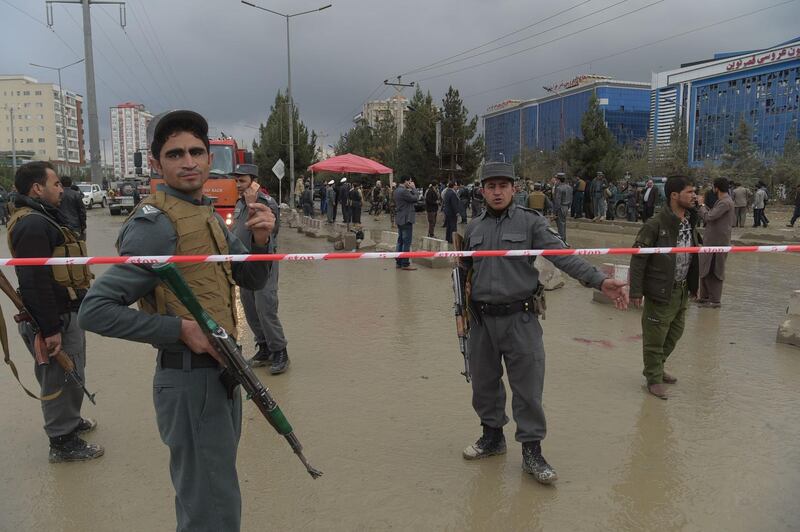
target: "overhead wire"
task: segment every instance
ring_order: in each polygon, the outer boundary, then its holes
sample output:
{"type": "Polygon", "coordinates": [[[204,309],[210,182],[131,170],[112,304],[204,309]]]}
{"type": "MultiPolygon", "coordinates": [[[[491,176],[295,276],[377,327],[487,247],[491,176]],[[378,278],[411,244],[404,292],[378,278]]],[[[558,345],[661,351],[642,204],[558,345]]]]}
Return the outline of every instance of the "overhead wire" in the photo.
{"type": "Polygon", "coordinates": [[[143,37],[146,44],[153,56],[163,75],[163,78],[174,94],[176,103],[180,106],[181,96],[179,91],[167,72],[168,69],[165,68],[160,55],[156,53],[146,33],[145,25],[141,23],[135,9],[133,9],[133,4],[129,4],[131,12],[135,21],[139,26],[143,37]]]}
{"type": "MultiPolygon", "coordinates": [[[[98,21],[95,25],[106,38],[122,64],[124,64],[126,61],[119,50],[114,43],[112,38],[105,30],[102,25],[101,26],[98,21]]],[[[133,78],[148,98],[151,103],[155,104],[156,99],[143,82],[134,73],[133,78]]],[[[112,63],[112,67],[119,78],[122,81],[129,87],[132,86],[123,75],[112,63]]],[[[111,20],[116,24],[116,22],[112,16],[111,20]]],[[[104,13],[106,12],[101,9],[104,13]]]]}
{"type": "Polygon", "coordinates": [[[484,47],[526,30],[553,19],[567,12],[591,2],[593,0],[585,0],[580,3],[560,11],[543,19],[537,21],[522,28],[512,31],[501,36],[453,55],[447,57],[424,66],[402,73],[401,76],[406,76],[440,64],[484,47]]]}
{"type": "Polygon", "coordinates": [[[464,95],[464,99],[471,98],[524,83],[532,81],[588,64],[593,63],[611,58],[658,44],[687,35],[708,29],[772,9],[796,2],[799,0],[786,0],[779,3],[761,8],[732,17],[684,31],[678,33],[670,36],[622,50],[614,53],[598,57],[543,74],[477,92],[464,95]]]}
{"type": "Polygon", "coordinates": [[[657,0],[646,5],[579,30],[563,35],[542,43],[502,56],[447,72],[419,79],[419,81],[425,81],[446,76],[480,67],[518,55],[576,35],[609,23],[617,21],[628,16],[642,11],[665,1],[666,0],[657,0]]]}
{"type": "Polygon", "coordinates": [[[629,0],[620,0],[615,3],[586,14],[575,18],[539,32],[501,45],[488,50],[486,50],[464,57],[425,68],[419,69],[416,72],[423,72],[433,70],[485,55],[520,43],[543,35],[552,31],[560,29],[573,23],[594,16],[618,6],[629,0]]]}
{"type": "MultiPolygon", "coordinates": [[[[161,43],[158,30],[156,31],[155,27],[152,23],[145,3],[140,4],[148,26],[153,36],[157,46],[168,67],[171,66],[170,56],[165,51],[161,43]]],[[[171,76],[182,98],[186,98],[187,94],[184,90],[179,78],[175,74],[176,70],[173,68],[168,68],[168,72],[171,76]]]]}

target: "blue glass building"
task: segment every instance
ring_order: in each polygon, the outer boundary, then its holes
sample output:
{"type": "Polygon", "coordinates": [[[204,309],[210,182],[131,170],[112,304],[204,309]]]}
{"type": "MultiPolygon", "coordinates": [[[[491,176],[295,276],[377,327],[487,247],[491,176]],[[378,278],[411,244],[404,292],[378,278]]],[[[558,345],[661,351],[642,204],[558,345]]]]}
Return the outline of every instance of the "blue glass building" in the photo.
{"type": "Polygon", "coordinates": [[[720,53],[708,60],[682,65],[679,69],[653,74],[651,104],[653,153],[662,154],[668,149],[671,129],[676,116],[683,116],[689,135],[688,163],[693,166],[701,166],[707,159],[718,164],[727,145],[732,144],[739,122],[743,119],[751,126],[753,140],[761,156],[769,161],[781,154],[788,134],[800,135],[800,38],[767,49],[744,52],[720,53]]]}
{"type": "Polygon", "coordinates": [[[553,88],[551,94],[545,97],[524,101],[508,101],[493,107],[483,117],[487,161],[504,160],[511,162],[523,149],[557,150],[566,139],[573,137],[581,137],[581,120],[588,107],[592,94],[597,97],[608,128],[620,144],[629,144],[646,139],[648,132],[650,108],[650,85],[645,83],[618,81],[596,76],[583,76],[563,86],[553,88]]]}

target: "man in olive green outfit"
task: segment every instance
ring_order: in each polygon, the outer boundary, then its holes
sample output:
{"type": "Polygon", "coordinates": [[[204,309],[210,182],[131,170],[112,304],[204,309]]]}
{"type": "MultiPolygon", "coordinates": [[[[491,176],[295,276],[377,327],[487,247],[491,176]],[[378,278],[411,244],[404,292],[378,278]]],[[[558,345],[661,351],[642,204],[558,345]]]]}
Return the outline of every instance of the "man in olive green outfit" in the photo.
{"type": "MultiPolygon", "coordinates": [[[[661,399],[667,399],[665,384],[675,384],[678,380],[664,370],[664,364],[674,349],[684,330],[685,315],[689,300],[689,294],[696,295],[699,282],[699,263],[697,254],[674,253],[666,254],[632,255],[630,267],[630,300],[637,307],[641,306],[644,295],[644,307],[642,317],[644,372],[649,393],[661,399]]],[[[687,247],[701,245],[701,239],[697,229],[696,197],[693,185],[687,177],[675,176],[668,179],[665,186],[666,204],[658,214],[647,220],[637,235],[634,247],[687,247]]]]}

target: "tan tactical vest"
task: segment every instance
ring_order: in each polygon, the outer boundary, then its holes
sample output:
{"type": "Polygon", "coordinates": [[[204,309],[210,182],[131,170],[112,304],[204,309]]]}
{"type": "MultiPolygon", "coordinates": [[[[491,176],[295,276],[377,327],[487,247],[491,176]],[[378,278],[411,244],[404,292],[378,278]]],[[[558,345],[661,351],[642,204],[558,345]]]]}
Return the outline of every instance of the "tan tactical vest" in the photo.
{"type": "MultiPolygon", "coordinates": [[[[87,256],[86,242],[78,240],[77,235],[70,229],[59,225],[54,219],[30,207],[21,207],[16,210],[9,220],[7,240],[12,256],[16,256],[12,243],[12,235],[16,224],[23,218],[30,215],[39,216],[44,218],[62,233],[64,240],[63,244],[54,248],[52,257],[56,258],[71,257],[83,257],[87,256]]],[[[74,265],[55,265],[51,266],[52,271],[55,282],[62,286],[66,287],[71,299],[78,299],[75,290],[89,288],[90,282],[93,277],[88,266],[84,265],[72,264],[74,265]]]]}
{"type": "MultiPolygon", "coordinates": [[[[167,194],[162,191],[158,191],[142,200],[141,204],[154,206],[166,214],[175,228],[177,238],[176,255],[194,255],[229,254],[226,236],[219,223],[211,205],[196,205],[167,194]]],[[[180,263],[176,264],[201,305],[229,334],[236,335],[235,286],[230,262],[222,263],[180,263]]],[[[163,285],[159,285],[155,290],[155,305],[147,298],[140,299],[139,306],[143,311],[152,314],[169,314],[193,320],[192,315],[179,301],[172,292],[163,285]]]]}
{"type": "Polygon", "coordinates": [[[529,197],[528,203],[529,208],[539,210],[543,210],[545,206],[545,196],[543,192],[539,191],[534,191],[529,197]]]}

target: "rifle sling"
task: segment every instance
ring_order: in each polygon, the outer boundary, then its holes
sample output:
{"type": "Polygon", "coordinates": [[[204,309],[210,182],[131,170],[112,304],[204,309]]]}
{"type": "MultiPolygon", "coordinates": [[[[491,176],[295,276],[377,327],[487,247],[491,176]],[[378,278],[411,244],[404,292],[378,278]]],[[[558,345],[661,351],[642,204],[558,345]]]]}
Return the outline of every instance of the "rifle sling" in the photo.
{"type": "Polygon", "coordinates": [[[15,378],[26,394],[32,398],[42,401],[49,401],[54,399],[61,395],[63,388],[56,391],[57,392],[40,397],[29,390],[20,380],[18,371],[10,356],[10,352],[8,340],[8,333],[6,323],[1,308],[0,311],[0,341],[4,354],[4,361],[10,368],[15,378]]]}

